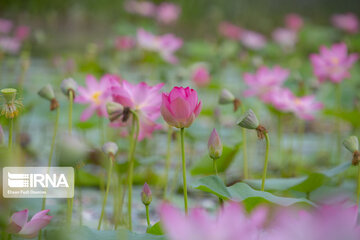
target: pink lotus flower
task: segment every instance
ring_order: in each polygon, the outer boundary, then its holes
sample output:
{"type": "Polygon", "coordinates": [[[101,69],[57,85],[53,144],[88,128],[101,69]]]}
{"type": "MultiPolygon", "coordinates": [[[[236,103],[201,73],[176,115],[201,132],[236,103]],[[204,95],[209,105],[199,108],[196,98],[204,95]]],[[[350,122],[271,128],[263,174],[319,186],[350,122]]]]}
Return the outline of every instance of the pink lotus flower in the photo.
{"type": "Polygon", "coordinates": [[[223,22],[219,24],[219,33],[225,37],[234,40],[239,40],[241,34],[243,30],[243,29],[235,25],[228,22],[223,22]]]}
{"type": "Polygon", "coordinates": [[[15,30],[15,39],[16,37],[19,41],[23,41],[28,38],[28,37],[30,33],[30,29],[29,27],[24,25],[22,25],[18,26],[15,30]]]}
{"type": "Polygon", "coordinates": [[[264,48],[266,44],[266,38],[261,34],[253,31],[245,30],[244,30],[240,36],[240,39],[243,45],[248,48],[255,50],[258,50],[264,48]]]}
{"type": "Polygon", "coordinates": [[[303,20],[301,16],[297,14],[293,13],[291,13],[285,16],[285,24],[286,28],[288,28],[295,31],[299,31],[303,26],[303,20]]]}
{"type": "Polygon", "coordinates": [[[11,234],[16,234],[23,238],[35,238],[40,230],[48,225],[53,217],[46,214],[51,210],[44,210],[37,213],[33,216],[29,222],[27,221],[28,219],[28,209],[27,209],[14,213],[11,217],[11,221],[8,227],[7,231],[11,234]]]}
{"type": "Polygon", "coordinates": [[[345,79],[351,77],[349,71],[353,64],[358,58],[357,54],[348,54],[347,47],[345,43],[340,43],[338,44],[334,44],[331,48],[327,48],[324,46],[320,46],[320,54],[311,54],[310,57],[313,66],[314,74],[316,75],[320,82],[325,82],[323,81],[329,80],[335,83],[339,83],[345,79]]]}
{"type": "Polygon", "coordinates": [[[86,78],[86,88],[79,86],[78,89],[78,95],[75,97],[74,102],[82,104],[89,104],[89,106],[82,114],[80,118],[81,121],[85,121],[91,117],[94,112],[99,116],[107,117],[106,103],[112,100],[110,88],[114,85],[119,85],[118,78],[113,75],[105,75],[100,79],[99,83],[94,76],[88,75],[86,78]]]}
{"type": "Polygon", "coordinates": [[[359,30],[359,20],[357,16],[355,14],[351,13],[347,13],[345,14],[338,14],[334,15],[331,19],[333,25],[338,28],[352,34],[357,33],[359,30]]]}
{"type": "Polygon", "coordinates": [[[175,22],[178,18],[180,14],[181,10],[181,9],[179,6],[172,3],[162,2],[157,8],[156,14],[156,18],[160,23],[167,24],[171,24],[175,22]]]}
{"type": "Polygon", "coordinates": [[[8,34],[10,32],[13,25],[12,21],[5,19],[0,19],[0,33],[8,34]]]}
{"type": "Polygon", "coordinates": [[[129,12],[130,13],[136,14],[147,17],[151,17],[155,15],[156,13],[156,4],[155,6],[152,2],[146,1],[142,1],[130,0],[125,2],[125,10],[129,12]]]}
{"type": "Polygon", "coordinates": [[[115,48],[118,50],[127,50],[132,49],[135,45],[135,39],[129,36],[120,36],[115,39],[115,48]]]}
{"type": "Polygon", "coordinates": [[[178,60],[174,54],[181,47],[183,43],[183,41],[179,38],[172,34],[167,34],[160,36],[153,35],[153,34],[142,29],[137,30],[137,41],[140,47],[146,50],[151,51],[158,52],[163,59],[168,62],[174,64],[178,62],[178,60]]]}
{"type": "Polygon", "coordinates": [[[210,75],[208,69],[204,66],[200,65],[193,70],[191,78],[194,83],[199,87],[203,87],[208,85],[210,82],[210,75]]]}
{"type": "Polygon", "coordinates": [[[249,88],[244,92],[244,97],[256,96],[266,103],[271,103],[272,92],[280,88],[289,75],[289,71],[278,66],[271,69],[265,66],[259,68],[255,74],[249,73],[245,73],[243,77],[246,84],[249,88]]]}
{"type": "MultiPolygon", "coordinates": [[[[139,135],[138,140],[140,141],[147,137],[150,138],[154,130],[161,129],[161,125],[154,122],[160,117],[161,95],[159,91],[163,86],[163,82],[154,86],[150,86],[143,82],[137,84],[133,84],[123,80],[121,85],[111,87],[113,101],[121,104],[125,107],[128,107],[134,110],[138,113],[140,124],[139,135]]],[[[111,124],[112,127],[121,127],[127,125],[119,120],[111,124]]]]}
{"type": "Polygon", "coordinates": [[[201,101],[198,102],[197,92],[189,87],[185,88],[181,87],[174,87],[170,93],[163,93],[162,98],[161,113],[165,121],[171,126],[179,128],[188,128],[199,114],[201,110],[202,105],[201,101]]]}
{"type": "Polygon", "coordinates": [[[315,100],[315,96],[311,95],[306,96],[302,97],[296,97],[289,89],[283,88],[285,89],[279,89],[272,92],[269,96],[269,98],[274,107],[281,111],[287,112],[291,112],[300,118],[306,120],[313,120],[315,113],[323,108],[323,104],[315,100]]]}
{"type": "Polygon", "coordinates": [[[291,48],[290,49],[294,48],[297,40],[297,33],[294,31],[289,29],[283,28],[277,28],[272,34],[274,41],[283,47],[287,49],[291,48]]]}
{"type": "Polygon", "coordinates": [[[239,239],[254,240],[260,239],[262,232],[262,228],[267,216],[267,210],[264,208],[258,208],[249,216],[246,215],[244,210],[236,203],[228,203],[224,205],[215,217],[210,215],[204,209],[196,208],[191,210],[188,216],[185,216],[182,211],[173,207],[167,203],[163,203],[160,208],[160,217],[165,231],[170,240],[237,240],[239,239]]]}
{"type": "Polygon", "coordinates": [[[270,227],[271,231],[268,231],[265,240],[286,240],[290,239],[295,240],[338,240],[342,239],[347,240],[355,240],[360,239],[360,227],[357,223],[358,209],[356,205],[347,206],[343,204],[325,205],[320,207],[312,212],[302,211],[281,211],[272,223],[270,227]]]}
{"type": "Polygon", "coordinates": [[[7,52],[5,53],[15,54],[19,51],[21,46],[21,42],[17,39],[12,37],[0,37],[0,51],[7,52]]]}

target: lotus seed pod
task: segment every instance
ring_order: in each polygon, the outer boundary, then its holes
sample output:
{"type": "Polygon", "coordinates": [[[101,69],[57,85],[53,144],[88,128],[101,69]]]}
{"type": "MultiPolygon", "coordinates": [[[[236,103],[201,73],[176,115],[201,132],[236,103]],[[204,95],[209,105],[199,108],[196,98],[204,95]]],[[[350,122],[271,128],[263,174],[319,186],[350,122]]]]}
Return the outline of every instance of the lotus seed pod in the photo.
{"type": "Polygon", "coordinates": [[[5,100],[7,104],[13,103],[15,100],[17,92],[17,90],[13,88],[5,88],[1,90],[1,93],[5,100]]]}
{"type": "Polygon", "coordinates": [[[141,199],[144,205],[149,205],[151,203],[152,199],[152,193],[150,188],[148,184],[146,183],[145,183],[142,190],[141,195],[141,199]]]}
{"type": "Polygon", "coordinates": [[[212,159],[216,159],[220,158],[222,154],[223,148],[220,137],[219,136],[215,128],[214,128],[212,132],[208,141],[208,145],[209,155],[212,159]]]}
{"type": "Polygon", "coordinates": [[[239,120],[237,124],[238,125],[244,128],[251,129],[257,129],[259,125],[259,122],[253,110],[250,109],[242,115],[239,120]]]}
{"type": "Polygon", "coordinates": [[[102,148],[103,151],[106,155],[110,155],[115,156],[118,150],[118,147],[116,143],[112,142],[108,142],[104,144],[102,148]]]}
{"type": "Polygon", "coordinates": [[[235,101],[235,97],[234,96],[231,92],[226,89],[223,89],[220,95],[219,102],[219,104],[229,104],[234,102],[235,101]]]}
{"type": "Polygon", "coordinates": [[[355,151],[359,151],[359,142],[357,137],[355,136],[351,136],[349,137],[343,141],[343,144],[347,150],[348,149],[350,152],[354,153],[355,151]]]}
{"type": "Polygon", "coordinates": [[[107,113],[108,111],[109,118],[111,122],[116,120],[122,116],[124,111],[124,109],[123,105],[120,104],[115,102],[108,102],[106,105],[107,113]]]}
{"type": "Polygon", "coordinates": [[[61,89],[64,95],[69,96],[69,92],[70,90],[74,92],[75,93],[78,87],[78,86],[74,79],[70,78],[66,78],[68,79],[64,79],[61,84],[61,89]]]}
{"type": "Polygon", "coordinates": [[[55,97],[55,96],[52,86],[49,84],[47,84],[47,85],[40,89],[38,93],[39,96],[50,101],[54,99],[55,97]]]}

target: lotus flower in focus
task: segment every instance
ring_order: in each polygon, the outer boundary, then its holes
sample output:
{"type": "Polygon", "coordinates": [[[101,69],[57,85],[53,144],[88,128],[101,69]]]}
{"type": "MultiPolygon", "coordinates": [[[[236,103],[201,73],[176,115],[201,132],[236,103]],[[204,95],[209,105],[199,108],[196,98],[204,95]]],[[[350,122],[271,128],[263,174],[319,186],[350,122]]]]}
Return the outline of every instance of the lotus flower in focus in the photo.
{"type": "Polygon", "coordinates": [[[313,67],[314,74],[318,79],[321,82],[328,80],[334,83],[340,83],[345,79],[350,77],[350,70],[352,66],[358,59],[358,54],[348,54],[347,47],[345,43],[334,44],[330,49],[324,46],[320,47],[320,54],[311,54],[310,57],[313,67]]]}
{"type": "Polygon", "coordinates": [[[30,221],[28,221],[28,209],[26,209],[15,213],[11,216],[11,220],[7,230],[7,232],[12,234],[16,234],[23,238],[35,238],[38,234],[40,230],[48,225],[53,217],[46,214],[51,210],[44,210],[37,213],[32,217],[30,221]]]}

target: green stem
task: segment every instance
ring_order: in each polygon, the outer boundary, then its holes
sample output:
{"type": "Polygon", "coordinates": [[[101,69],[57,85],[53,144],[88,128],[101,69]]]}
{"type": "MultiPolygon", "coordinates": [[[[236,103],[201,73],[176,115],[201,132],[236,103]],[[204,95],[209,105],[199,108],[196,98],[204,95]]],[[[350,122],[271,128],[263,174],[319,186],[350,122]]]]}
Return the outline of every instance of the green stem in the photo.
{"type": "MultiPolygon", "coordinates": [[[[341,148],[342,144],[341,133],[341,122],[339,117],[337,117],[336,120],[336,125],[337,143],[337,152],[336,157],[337,157],[336,161],[338,164],[341,160],[341,148]]],[[[338,111],[342,110],[341,109],[341,100],[342,96],[340,84],[337,84],[336,87],[336,102],[338,111]]]]}
{"type": "Polygon", "coordinates": [[[167,150],[166,155],[165,172],[165,180],[164,189],[163,198],[166,199],[167,190],[168,186],[168,181],[169,171],[171,163],[171,142],[172,132],[172,128],[170,125],[168,129],[167,140],[167,150]]]}
{"type": "Polygon", "coordinates": [[[268,133],[265,133],[266,147],[265,155],[265,159],[263,171],[262,180],[261,191],[264,191],[266,177],[267,171],[268,160],[269,150],[269,146],[270,142],[269,138],[268,133]]]}
{"type": "Polygon", "coordinates": [[[131,140],[128,158],[129,163],[128,174],[128,218],[129,230],[132,231],[132,189],[133,179],[134,159],[134,155],[138,138],[139,132],[139,120],[136,112],[132,111],[133,118],[132,127],[130,135],[131,140]]]}
{"type": "MultiPolygon", "coordinates": [[[[72,119],[73,103],[74,93],[71,89],[69,92],[69,109],[68,127],[69,135],[72,135],[72,119]]],[[[69,227],[71,224],[72,218],[73,202],[74,198],[73,196],[72,198],[68,199],[67,203],[68,207],[67,214],[67,223],[69,227]]],[[[75,173],[76,175],[76,172],[75,173]]]]}
{"type": "MultiPolygon", "coordinates": [[[[246,129],[244,128],[242,128],[243,148],[243,173],[244,179],[248,179],[249,175],[248,167],[247,150],[247,140],[246,129]]],[[[243,104],[241,104],[241,109],[243,114],[245,113],[245,109],[243,104]]]]}
{"type": "Polygon", "coordinates": [[[148,227],[150,227],[150,223],[149,212],[149,205],[145,205],[146,211],[146,215],[147,223],[148,227]]]}
{"type": "Polygon", "coordinates": [[[282,154],[282,137],[283,133],[282,122],[282,114],[280,113],[278,113],[278,120],[277,124],[278,124],[277,128],[278,132],[277,137],[278,137],[277,141],[278,139],[278,155],[277,157],[281,164],[282,162],[283,164],[282,159],[283,161],[282,154]]]}
{"type": "Polygon", "coordinates": [[[213,159],[213,165],[214,171],[216,175],[217,176],[218,176],[218,172],[217,167],[216,159],[213,159]]]}
{"type": "Polygon", "coordinates": [[[112,172],[114,157],[115,156],[111,155],[110,154],[109,159],[108,176],[106,184],[107,184],[106,189],[106,190],[102,205],[102,209],[98,225],[97,230],[100,230],[101,228],[102,221],[104,216],[105,208],[107,200],[110,187],[111,182],[112,172]]]}
{"type": "Polygon", "coordinates": [[[10,121],[9,133],[8,144],[8,148],[10,152],[12,148],[13,129],[14,123],[14,118],[12,118],[8,121],[10,121]]]}
{"type": "Polygon", "coordinates": [[[188,214],[188,206],[187,191],[186,174],[186,166],[185,155],[184,138],[184,128],[181,128],[180,132],[181,142],[182,161],[183,181],[183,185],[184,203],[185,213],[188,214]]]}
{"type": "Polygon", "coordinates": [[[358,165],[358,175],[357,190],[357,205],[359,205],[360,191],[360,165],[358,165]]]}
{"type": "Polygon", "coordinates": [[[105,142],[105,132],[103,118],[101,117],[99,117],[99,123],[100,137],[100,141],[101,147],[105,142]]]}

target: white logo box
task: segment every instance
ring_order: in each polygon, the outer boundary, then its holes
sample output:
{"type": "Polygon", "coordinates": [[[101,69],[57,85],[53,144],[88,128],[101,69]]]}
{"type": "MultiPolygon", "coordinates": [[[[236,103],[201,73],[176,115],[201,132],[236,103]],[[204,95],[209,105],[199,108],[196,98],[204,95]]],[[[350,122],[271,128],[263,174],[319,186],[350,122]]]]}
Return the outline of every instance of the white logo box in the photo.
{"type": "Polygon", "coordinates": [[[71,167],[5,167],[2,172],[3,188],[3,197],[6,198],[71,198],[74,196],[74,169],[71,167]]]}

